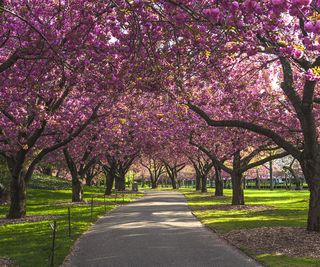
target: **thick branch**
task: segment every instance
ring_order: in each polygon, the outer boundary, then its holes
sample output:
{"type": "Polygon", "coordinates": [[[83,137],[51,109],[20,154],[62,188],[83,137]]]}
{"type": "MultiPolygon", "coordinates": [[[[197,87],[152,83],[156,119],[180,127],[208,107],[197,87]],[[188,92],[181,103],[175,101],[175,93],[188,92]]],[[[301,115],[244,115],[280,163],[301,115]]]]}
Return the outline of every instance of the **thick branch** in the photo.
{"type": "Polygon", "coordinates": [[[222,120],[218,121],[216,120],[212,120],[207,113],[197,106],[190,103],[187,103],[188,107],[197,114],[204,119],[209,126],[220,127],[240,128],[249,130],[256,133],[267,137],[274,141],[279,147],[281,147],[293,156],[299,160],[302,154],[299,149],[298,149],[279,135],[273,131],[253,123],[237,120],[222,120]]]}

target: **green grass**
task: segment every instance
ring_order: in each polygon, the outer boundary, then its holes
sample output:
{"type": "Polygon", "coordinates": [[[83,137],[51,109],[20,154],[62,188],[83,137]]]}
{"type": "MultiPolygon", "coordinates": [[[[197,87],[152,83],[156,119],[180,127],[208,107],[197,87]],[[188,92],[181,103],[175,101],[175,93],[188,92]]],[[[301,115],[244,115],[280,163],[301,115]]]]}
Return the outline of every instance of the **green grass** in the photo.
{"type": "Polygon", "coordinates": [[[56,177],[43,175],[35,174],[32,178],[28,186],[29,188],[38,189],[51,189],[55,190],[62,189],[69,189],[71,186],[71,181],[68,181],[68,180],[56,177]]]}
{"type": "MultiPolygon", "coordinates": [[[[215,198],[211,197],[213,191],[209,190],[209,193],[205,194],[197,193],[188,189],[180,189],[185,195],[189,205],[193,212],[199,219],[205,225],[221,234],[226,233],[232,230],[243,229],[248,229],[262,227],[275,227],[279,226],[288,227],[306,227],[308,202],[309,194],[307,190],[302,191],[268,190],[254,190],[250,189],[245,191],[245,200],[246,204],[261,204],[275,207],[273,209],[260,211],[238,210],[231,211],[215,210],[210,210],[203,207],[215,204],[222,204],[231,203],[231,198],[215,198]]],[[[266,254],[264,255],[253,255],[260,261],[270,266],[284,267],[285,266],[320,266],[320,259],[298,258],[283,256],[266,254]]],[[[231,197],[231,190],[225,190],[225,195],[231,197]]]]}
{"type": "MultiPolygon", "coordinates": [[[[85,231],[101,216],[106,213],[104,206],[94,206],[93,211],[93,216],[91,219],[90,205],[71,205],[72,235],[70,239],[68,235],[67,203],[57,205],[57,202],[70,202],[71,198],[71,190],[58,190],[28,189],[27,215],[57,215],[62,216],[57,219],[57,248],[55,254],[55,266],[59,266],[63,261],[76,239],[85,231]]],[[[14,260],[20,267],[41,267],[48,266],[51,243],[51,231],[49,225],[51,221],[45,221],[30,223],[9,224],[0,227],[0,257],[8,257],[14,260]]],[[[94,196],[94,202],[104,202],[103,197],[99,196],[103,193],[103,188],[85,187],[85,199],[91,201],[91,196],[94,196]]],[[[114,202],[114,196],[106,197],[106,212],[110,211],[116,206],[114,202]]],[[[140,194],[126,194],[124,200],[125,204],[129,202],[140,194]]],[[[9,206],[0,206],[0,217],[4,218],[9,206]]],[[[124,201],[123,200],[122,195],[115,201],[120,204],[124,201]]]]}

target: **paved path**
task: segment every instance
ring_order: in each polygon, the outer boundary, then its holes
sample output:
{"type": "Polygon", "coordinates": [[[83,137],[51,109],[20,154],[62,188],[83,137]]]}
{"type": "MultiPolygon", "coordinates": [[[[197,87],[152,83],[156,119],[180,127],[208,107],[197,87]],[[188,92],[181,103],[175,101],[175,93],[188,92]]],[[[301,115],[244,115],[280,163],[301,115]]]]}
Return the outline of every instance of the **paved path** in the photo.
{"type": "Polygon", "coordinates": [[[191,213],[182,194],[173,192],[147,191],[146,196],[128,205],[118,208],[102,219],[80,238],[75,250],[71,254],[64,266],[91,267],[168,267],[205,267],[209,266],[226,267],[259,266],[256,262],[234,248],[228,245],[215,234],[205,228],[191,213]]]}

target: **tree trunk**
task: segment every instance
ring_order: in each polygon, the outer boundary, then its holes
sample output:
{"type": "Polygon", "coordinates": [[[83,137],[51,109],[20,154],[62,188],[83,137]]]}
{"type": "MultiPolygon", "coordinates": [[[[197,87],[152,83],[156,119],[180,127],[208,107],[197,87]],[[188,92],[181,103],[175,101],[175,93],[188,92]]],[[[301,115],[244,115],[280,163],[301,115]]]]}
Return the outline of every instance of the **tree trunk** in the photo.
{"type": "Polygon", "coordinates": [[[118,175],[116,178],[117,183],[116,184],[117,186],[117,190],[120,191],[125,191],[125,176],[123,175],[118,175]]]}
{"type": "Polygon", "coordinates": [[[196,179],[196,191],[200,191],[201,189],[201,179],[197,174],[196,179]]]}
{"type": "Polygon", "coordinates": [[[170,177],[172,186],[173,189],[177,189],[177,185],[176,180],[174,176],[172,176],[170,177]]]}
{"type": "Polygon", "coordinates": [[[260,190],[261,188],[261,183],[259,173],[257,169],[256,172],[257,173],[256,180],[256,188],[260,190]]]}
{"type": "Polygon", "coordinates": [[[313,185],[310,189],[309,209],[308,216],[307,230],[311,231],[315,231],[319,232],[320,230],[320,184],[318,180],[318,183],[313,185]]]}
{"type": "Polygon", "coordinates": [[[11,175],[10,192],[10,206],[9,211],[7,217],[11,219],[21,218],[26,215],[26,184],[27,178],[23,166],[25,159],[25,152],[20,150],[15,158],[7,158],[7,165],[11,175]]]}
{"type": "Polygon", "coordinates": [[[311,160],[305,160],[301,165],[305,178],[308,184],[310,193],[309,202],[309,206],[307,226],[307,230],[320,232],[320,162],[316,162],[311,160]]]}
{"type": "Polygon", "coordinates": [[[237,172],[233,172],[231,177],[232,179],[232,189],[233,193],[232,198],[232,205],[243,205],[245,204],[244,199],[243,181],[242,173],[237,172]]]}
{"type": "Polygon", "coordinates": [[[151,178],[152,189],[156,189],[157,187],[157,182],[155,181],[156,180],[151,178]]]}
{"type": "Polygon", "coordinates": [[[82,202],[83,200],[83,187],[81,182],[78,178],[74,177],[73,176],[72,183],[72,202],[82,202]]]}
{"type": "Polygon", "coordinates": [[[269,167],[270,181],[270,190],[273,190],[274,188],[273,173],[273,162],[272,159],[269,163],[269,167]]]}
{"type": "Polygon", "coordinates": [[[203,177],[202,175],[201,182],[202,180],[201,191],[202,193],[206,193],[207,191],[207,177],[205,174],[203,177]]]}
{"type": "Polygon", "coordinates": [[[26,214],[26,185],[23,176],[20,171],[20,175],[17,176],[19,177],[12,177],[12,178],[10,186],[10,208],[7,217],[11,219],[21,218],[25,216],[26,214]]]}
{"type": "Polygon", "coordinates": [[[215,196],[223,196],[223,188],[224,186],[223,181],[221,175],[221,168],[215,166],[215,196]]]}

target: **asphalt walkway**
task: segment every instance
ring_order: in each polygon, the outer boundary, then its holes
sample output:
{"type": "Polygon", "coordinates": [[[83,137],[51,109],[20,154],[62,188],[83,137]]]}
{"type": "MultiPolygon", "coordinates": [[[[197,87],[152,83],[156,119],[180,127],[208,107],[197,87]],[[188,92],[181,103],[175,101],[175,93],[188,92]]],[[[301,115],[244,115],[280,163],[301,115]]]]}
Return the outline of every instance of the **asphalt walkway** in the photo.
{"type": "Polygon", "coordinates": [[[119,207],[100,220],[87,232],[80,238],[72,252],[63,266],[90,267],[202,267],[210,266],[223,267],[261,266],[253,260],[221,239],[215,234],[204,227],[191,213],[182,194],[174,192],[152,191],[147,191],[145,197],[124,206],[119,207]]]}

